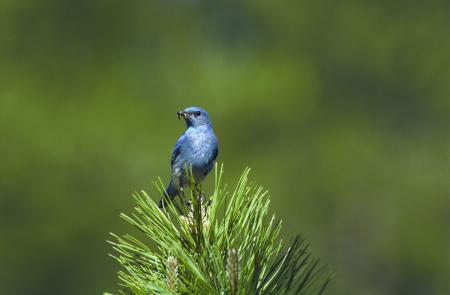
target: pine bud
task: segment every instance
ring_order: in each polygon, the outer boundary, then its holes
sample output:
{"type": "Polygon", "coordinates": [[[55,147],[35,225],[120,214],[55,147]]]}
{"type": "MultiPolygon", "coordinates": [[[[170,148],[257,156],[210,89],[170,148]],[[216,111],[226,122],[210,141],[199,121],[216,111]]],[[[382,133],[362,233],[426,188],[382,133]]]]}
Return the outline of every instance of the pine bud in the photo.
{"type": "Polygon", "coordinates": [[[174,256],[169,256],[167,260],[167,282],[168,286],[171,291],[176,291],[177,286],[178,266],[177,260],[174,256]]]}
{"type": "Polygon", "coordinates": [[[227,271],[230,285],[230,294],[234,295],[239,293],[238,292],[239,268],[239,264],[238,253],[236,249],[233,248],[228,251],[227,271]]]}

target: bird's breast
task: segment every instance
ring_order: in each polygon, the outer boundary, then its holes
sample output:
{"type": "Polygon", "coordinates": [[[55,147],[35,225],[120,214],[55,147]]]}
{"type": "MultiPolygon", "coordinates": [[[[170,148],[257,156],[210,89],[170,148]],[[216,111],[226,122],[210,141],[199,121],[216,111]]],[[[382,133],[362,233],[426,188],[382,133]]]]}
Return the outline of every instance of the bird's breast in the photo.
{"type": "Polygon", "coordinates": [[[217,143],[215,136],[212,132],[200,132],[196,134],[195,133],[190,136],[189,141],[190,143],[189,148],[189,152],[190,156],[188,160],[192,163],[193,167],[202,167],[210,164],[213,159],[213,153],[217,143]]]}

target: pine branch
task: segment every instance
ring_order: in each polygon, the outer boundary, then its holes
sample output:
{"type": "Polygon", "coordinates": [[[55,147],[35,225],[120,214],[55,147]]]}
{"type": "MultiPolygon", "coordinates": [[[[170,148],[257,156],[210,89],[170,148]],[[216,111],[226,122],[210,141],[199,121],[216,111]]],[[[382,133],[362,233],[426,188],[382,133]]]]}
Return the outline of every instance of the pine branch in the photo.
{"type": "MultiPolygon", "coordinates": [[[[165,210],[159,209],[153,200],[144,192],[133,195],[138,205],[132,215],[121,214],[122,218],[134,226],[147,237],[148,241],[141,241],[129,235],[119,236],[112,234],[115,241],[109,241],[115,252],[112,256],[123,268],[118,274],[122,294],[321,294],[328,284],[329,273],[324,267],[319,265],[319,260],[312,258],[304,239],[296,237],[286,248],[280,238],[281,221],[276,221],[274,216],[268,219],[269,198],[266,191],[248,180],[249,169],[245,170],[231,195],[220,185],[223,169],[216,166],[215,173],[215,190],[208,200],[201,191],[200,187],[193,182],[187,196],[188,200],[179,200],[168,205],[165,210]],[[183,212],[181,216],[179,210],[183,212]]],[[[162,193],[164,187],[159,183],[156,188],[162,193]]]]}

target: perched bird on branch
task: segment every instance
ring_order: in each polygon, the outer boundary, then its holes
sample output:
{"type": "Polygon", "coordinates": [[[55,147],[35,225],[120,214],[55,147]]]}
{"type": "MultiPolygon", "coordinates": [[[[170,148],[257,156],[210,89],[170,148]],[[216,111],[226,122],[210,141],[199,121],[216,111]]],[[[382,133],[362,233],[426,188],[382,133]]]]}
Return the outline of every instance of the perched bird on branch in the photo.
{"type": "Polygon", "coordinates": [[[164,207],[168,201],[173,200],[176,196],[181,194],[184,188],[190,186],[189,173],[192,168],[192,173],[195,183],[200,183],[208,174],[212,170],[215,161],[218,155],[218,140],[214,133],[208,112],[200,107],[190,107],[182,111],[177,112],[178,118],[184,118],[187,128],[183,135],[179,138],[172,152],[171,165],[171,180],[164,193],[163,197],[158,204],[160,208],[164,207]]]}

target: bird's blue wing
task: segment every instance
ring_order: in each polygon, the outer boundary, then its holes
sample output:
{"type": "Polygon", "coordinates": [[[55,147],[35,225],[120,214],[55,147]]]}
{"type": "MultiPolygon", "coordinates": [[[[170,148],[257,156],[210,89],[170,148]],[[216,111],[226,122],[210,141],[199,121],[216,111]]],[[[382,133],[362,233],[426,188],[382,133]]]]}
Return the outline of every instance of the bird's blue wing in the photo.
{"type": "Polygon", "coordinates": [[[185,135],[182,135],[178,140],[172,152],[171,164],[172,168],[177,159],[180,154],[181,148],[182,145],[185,140],[185,135]]]}
{"type": "Polygon", "coordinates": [[[215,161],[217,159],[219,151],[218,148],[217,144],[214,148],[212,156],[213,161],[215,161]]]}

